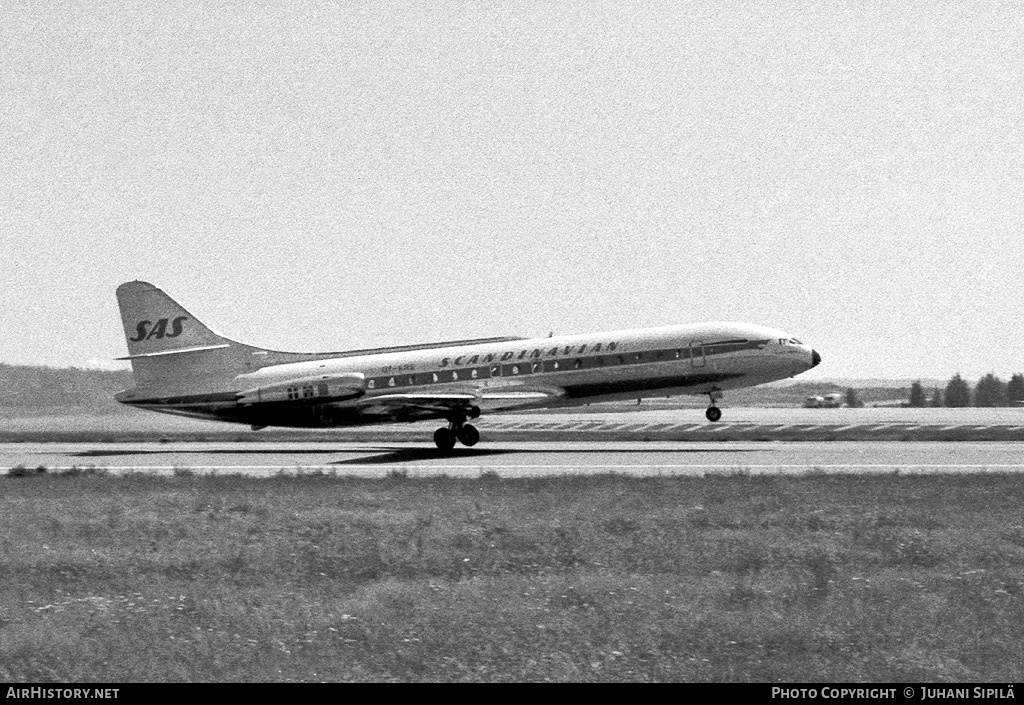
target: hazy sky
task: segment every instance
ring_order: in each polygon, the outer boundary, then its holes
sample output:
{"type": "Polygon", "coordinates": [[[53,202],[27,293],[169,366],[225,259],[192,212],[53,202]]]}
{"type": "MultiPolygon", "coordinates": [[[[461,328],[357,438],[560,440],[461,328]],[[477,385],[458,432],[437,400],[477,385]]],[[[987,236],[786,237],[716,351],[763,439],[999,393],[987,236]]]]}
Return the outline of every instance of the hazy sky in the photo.
{"type": "Polygon", "coordinates": [[[246,342],[284,350],[326,350],[492,335],[541,335],[734,319],[779,327],[817,347],[824,362],[804,378],[976,376],[1024,371],[1024,227],[1024,6],[1016,2],[575,2],[243,3],[29,2],[0,5],[0,362],[85,366],[127,354],[113,289],[124,280],[143,279],[159,285],[217,331],[246,342]]]}

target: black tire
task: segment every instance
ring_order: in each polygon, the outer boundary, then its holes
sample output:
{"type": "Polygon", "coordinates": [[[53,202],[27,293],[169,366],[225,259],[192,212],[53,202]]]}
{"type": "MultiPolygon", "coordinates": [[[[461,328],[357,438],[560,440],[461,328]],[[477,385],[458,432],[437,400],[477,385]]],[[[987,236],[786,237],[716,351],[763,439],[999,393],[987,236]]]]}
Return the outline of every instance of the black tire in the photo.
{"type": "Polygon", "coordinates": [[[474,446],[480,439],[480,435],[477,429],[473,425],[467,424],[463,424],[456,432],[456,436],[459,442],[468,447],[474,446]]]}
{"type": "Polygon", "coordinates": [[[706,418],[712,422],[716,422],[720,420],[722,415],[721,409],[717,407],[709,407],[706,411],[706,418]]]}
{"type": "Polygon", "coordinates": [[[443,451],[449,451],[454,448],[456,441],[455,434],[447,428],[441,427],[436,430],[433,437],[436,446],[443,451]]]}

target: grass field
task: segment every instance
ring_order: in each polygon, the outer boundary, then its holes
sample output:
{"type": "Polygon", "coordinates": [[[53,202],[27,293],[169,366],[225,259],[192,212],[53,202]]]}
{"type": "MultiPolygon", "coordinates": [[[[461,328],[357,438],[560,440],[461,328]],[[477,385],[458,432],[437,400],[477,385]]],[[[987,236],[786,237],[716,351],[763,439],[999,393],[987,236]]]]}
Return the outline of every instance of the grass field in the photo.
{"type": "Polygon", "coordinates": [[[634,478],[603,476],[511,480],[390,477],[380,480],[308,476],[270,478],[83,475],[0,477],[0,681],[544,681],[1018,681],[1024,673],[1021,631],[1024,621],[1024,481],[1018,476],[762,476],[634,478]]]}

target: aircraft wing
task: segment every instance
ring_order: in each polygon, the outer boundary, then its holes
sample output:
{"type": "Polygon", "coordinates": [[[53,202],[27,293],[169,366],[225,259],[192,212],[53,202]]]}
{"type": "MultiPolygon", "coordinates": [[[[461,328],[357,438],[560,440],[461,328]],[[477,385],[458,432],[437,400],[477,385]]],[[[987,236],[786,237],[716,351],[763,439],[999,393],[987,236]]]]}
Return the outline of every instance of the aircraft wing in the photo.
{"type": "Polygon", "coordinates": [[[532,405],[561,396],[564,392],[560,388],[523,390],[503,389],[437,393],[395,393],[363,398],[359,401],[359,406],[380,406],[392,408],[403,408],[413,411],[445,411],[449,409],[476,406],[486,409],[498,409],[532,405]]]}

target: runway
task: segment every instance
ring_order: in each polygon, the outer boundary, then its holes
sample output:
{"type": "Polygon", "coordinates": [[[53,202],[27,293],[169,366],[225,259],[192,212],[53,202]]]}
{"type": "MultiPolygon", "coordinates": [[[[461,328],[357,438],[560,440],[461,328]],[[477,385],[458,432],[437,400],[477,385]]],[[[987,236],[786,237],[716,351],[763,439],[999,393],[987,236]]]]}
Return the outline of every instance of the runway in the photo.
{"type": "Polygon", "coordinates": [[[487,473],[513,477],[560,474],[699,475],[709,474],[862,473],[1024,472],[1024,445],[1012,442],[688,442],[666,441],[638,442],[529,442],[495,441],[445,454],[423,442],[368,443],[356,442],[282,442],[276,443],[202,442],[136,443],[0,443],[0,468],[45,468],[50,473],[97,467],[112,473],[152,473],[243,474],[251,477],[321,472],[370,477],[383,476],[396,471],[412,476],[441,475],[472,477],[487,473]]]}
{"type": "MultiPolygon", "coordinates": [[[[824,409],[775,408],[725,408],[721,423],[707,423],[702,408],[666,409],[619,406],[614,411],[590,409],[545,413],[503,414],[489,415],[477,422],[484,442],[619,442],[642,441],[704,442],[799,441],[1024,441],[1024,407],[1009,408],[921,409],[902,408],[824,409]]],[[[246,426],[128,410],[132,413],[101,416],[30,416],[0,420],[0,444],[19,442],[147,442],[161,439],[177,441],[250,441],[257,444],[285,442],[324,443],[429,443],[436,422],[325,429],[268,428],[254,433],[246,426]]]]}

